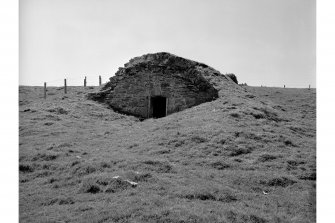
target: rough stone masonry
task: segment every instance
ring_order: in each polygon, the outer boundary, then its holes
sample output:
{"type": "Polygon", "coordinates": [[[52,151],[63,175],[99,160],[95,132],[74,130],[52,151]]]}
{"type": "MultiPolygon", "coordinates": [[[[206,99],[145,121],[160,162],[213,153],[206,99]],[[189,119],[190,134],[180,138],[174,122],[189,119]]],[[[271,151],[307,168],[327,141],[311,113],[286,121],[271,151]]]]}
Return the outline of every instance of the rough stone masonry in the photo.
{"type": "Polygon", "coordinates": [[[126,114],[128,114],[143,118],[160,118],[172,113],[216,99],[219,95],[216,86],[218,80],[224,80],[234,85],[231,79],[222,74],[218,71],[204,64],[179,57],[169,53],[163,52],[160,53],[148,54],[138,57],[132,59],[116,72],[115,76],[111,77],[109,82],[105,84],[99,92],[89,94],[87,98],[106,103],[116,111],[126,114]]]}

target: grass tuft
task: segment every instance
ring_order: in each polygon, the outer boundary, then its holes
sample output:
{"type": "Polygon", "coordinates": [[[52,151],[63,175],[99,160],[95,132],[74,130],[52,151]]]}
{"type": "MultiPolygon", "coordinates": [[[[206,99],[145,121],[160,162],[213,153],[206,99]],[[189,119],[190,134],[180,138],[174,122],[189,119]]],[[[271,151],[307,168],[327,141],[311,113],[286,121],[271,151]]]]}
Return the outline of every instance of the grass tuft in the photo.
{"type": "Polygon", "coordinates": [[[130,171],[125,173],[125,178],[126,178],[131,181],[136,182],[145,182],[149,181],[153,177],[151,173],[142,173],[130,171]]]}
{"type": "Polygon", "coordinates": [[[298,182],[296,181],[286,177],[276,177],[266,181],[262,180],[260,182],[261,184],[266,185],[272,187],[286,187],[294,184],[298,182]]]}
{"type": "Polygon", "coordinates": [[[74,198],[68,197],[61,197],[59,198],[55,198],[42,203],[43,206],[47,206],[57,204],[61,205],[65,205],[74,204],[75,203],[73,199],[74,198]]]}
{"type": "Polygon", "coordinates": [[[80,165],[79,166],[76,162],[78,161],[74,161],[71,165],[76,167],[72,172],[73,175],[80,176],[88,175],[97,171],[96,167],[94,165],[85,163],[80,165]]]}
{"type": "Polygon", "coordinates": [[[262,154],[258,159],[259,162],[268,162],[274,160],[278,158],[276,155],[268,154],[262,154]]]}
{"type": "Polygon", "coordinates": [[[24,173],[33,172],[34,170],[34,169],[31,165],[27,164],[20,164],[19,167],[19,171],[24,173]]]}
{"type": "Polygon", "coordinates": [[[110,181],[106,189],[105,188],[105,193],[116,193],[121,191],[126,190],[132,187],[132,185],[130,183],[119,178],[118,178],[110,181]]]}
{"type": "Polygon", "coordinates": [[[43,153],[41,154],[39,153],[33,157],[32,160],[33,161],[51,161],[57,159],[58,155],[56,154],[43,153]]]}
{"type": "Polygon", "coordinates": [[[229,114],[231,117],[238,118],[240,117],[240,114],[238,113],[231,113],[229,114]]]}
{"type": "Polygon", "coordinates": [[[211,163],[211,166],[216,169],[221,170],[225,169],[230,168],[230,165],[225,163],[221,161],[218,161],[211,163]]]}
{"type": "Polygon", "coordinates": [[[213,201],[217,201],[227,203],[233,202],[238,200],[235,194],[228,190],[219,190],[207,188],[192,188],[194,189],[184,191],[180,194],[178,194],[178,197],[183,198],[190,200],[200,200],[204,201],[208,200],[213,201]]]}
{"type": "Polygon", "coordinates": [[[251,153],[252,152],[252,148],[248,147],[249,148],[241,147],[230,147],[229,150],[230,151],[228,155],[232,157],[237,156],[238,156],[251,153]]]}
{"type": "Polygon", "coordinates": [[[143,162],[144,164],[148,165],[148,169],[159,173],[168,173],[172,172],[172,166],[167,162],[158,161],[154,160],[148,160],[143,162]]]}
{"type": "Polygon", "coordinates": [[[99,186],[94,180],[90,179],[84,181],[79,189],[79,193],[90,193],[94,194],[97,193],[102,192],[101,188],[99,186]]]}
{"type": "Polygon", "coordinates": [[[68,114],[69,112],[63,108],[61,107],[57,107],[55,108],[47,109],[48,112],[54,113],[59,115],[60,114],[68,114]]]}

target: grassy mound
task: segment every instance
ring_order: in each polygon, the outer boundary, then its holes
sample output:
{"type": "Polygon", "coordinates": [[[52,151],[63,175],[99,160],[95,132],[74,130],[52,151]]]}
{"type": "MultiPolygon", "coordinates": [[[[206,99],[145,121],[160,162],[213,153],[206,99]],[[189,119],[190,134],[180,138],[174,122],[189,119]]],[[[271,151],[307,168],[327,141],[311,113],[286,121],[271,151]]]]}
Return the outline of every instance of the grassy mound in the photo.
{"type": "Polygon", "coordinates": [[[315,222],[316,153],[315,90],[306,89],[239,87],[228,89],[222,84],[218,99],[159,119],[149,119],[142,121],[134,117],[120,114],[100,103],[87,100],[85,95],[90,92],[97,92],[99,88],[68,87],[68,95],[58,88],[48,88],[48,97],[43,100],[43,87],[20,87],[20,112],[19,177],[20,221],[25,222],[284,222],[315,222]]]}

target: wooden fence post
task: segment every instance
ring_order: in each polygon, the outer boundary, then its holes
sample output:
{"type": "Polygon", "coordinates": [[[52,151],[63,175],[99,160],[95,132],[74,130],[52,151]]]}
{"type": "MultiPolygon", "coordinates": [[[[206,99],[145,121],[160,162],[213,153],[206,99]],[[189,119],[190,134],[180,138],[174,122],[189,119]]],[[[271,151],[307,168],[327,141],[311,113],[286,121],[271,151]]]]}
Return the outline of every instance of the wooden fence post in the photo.
{"type": "Polygon", "coordinates": [[[84,84],[84,86],[85,88],[87,83],[86,80],[87,82],[86,77],[85,75],[84,84]]]}
{"type": "Polygon", "coordinates": [[[285,89],[285,84],[284,87],[285,89]]]}
{"type": "Polygon", "coordinates": [[[64,93],[67,94],[67,82],[65,78],[64,81],[64,93]]]}
{"type": "Polygon", "coordinates": [[[44,99],[46,99],[46,82],[44,82],[44,99]]]}
{"type": "Polygon", "coordinates": [[[99,86],[101,86],[101,85],[102,80],[101,82],[101,76],[99,74],[99,86]]]}
{"type": "Polygon", "coordinates": [[[309,91],[310,89],[310,84],[309,86],[309,91]]]}

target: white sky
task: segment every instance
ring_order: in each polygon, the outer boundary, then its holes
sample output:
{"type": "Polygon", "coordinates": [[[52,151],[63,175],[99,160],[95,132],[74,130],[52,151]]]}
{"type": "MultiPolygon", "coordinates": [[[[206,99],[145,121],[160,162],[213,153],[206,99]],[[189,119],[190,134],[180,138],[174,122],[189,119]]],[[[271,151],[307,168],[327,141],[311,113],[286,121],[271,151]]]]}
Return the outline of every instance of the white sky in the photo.
{"type": "Polygon", "coordinates": [[[79,85],[83,83],[84,75],[88,76],[88,85],[97,85],[99,75],[106,81],[131,58],[145,54],[166,51],[190,59],[205,63],[223,73],[235,73],[239,81],[254,86],[266,85],[271,86],[306,87],[310,84],[314,88],[316,83],[315,47],[315,0],[20,0],[20,56],[20,71],[19,84],[24,85],[43,85],[44,81],[51,85],[62,85],[64,77],[68,79],[68,85],[79,85]]]}

